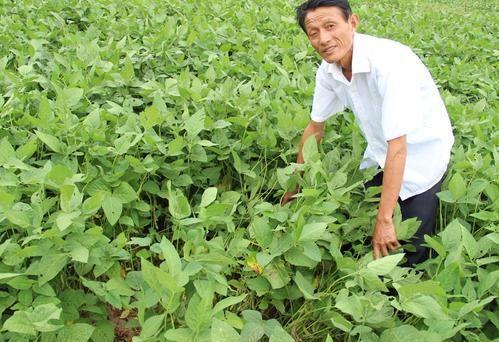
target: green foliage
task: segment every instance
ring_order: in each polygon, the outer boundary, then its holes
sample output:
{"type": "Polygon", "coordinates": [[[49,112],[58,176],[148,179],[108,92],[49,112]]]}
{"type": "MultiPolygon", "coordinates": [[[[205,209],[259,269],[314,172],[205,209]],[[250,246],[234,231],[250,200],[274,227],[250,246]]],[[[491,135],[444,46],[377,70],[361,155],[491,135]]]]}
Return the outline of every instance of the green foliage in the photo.
{"type": "MultiPolygon", "coordinates": [[[[313,137],[304,144],[305,165],[293,165],[301,133],[308,121],[318,60],[293,18],[294,1],[93,1],[39,1],[22,1],[0,7],[0,257],[0,341],[113,341],[121,330],[135,333],[134,341],[344,341],[392,341],[404,338],[419,341],[486,341],[495,339],[499,325],[497,315],[499,222],[497,67],[498,26],[492,1],[475,2],[439,0],[351,1],[361,20],[360,31],[405,42],[425,61],[439,86],[454,125],[456,142],[440,198],[438,235],[425,238],[435,257],[414,269],[400,267],[404,252],[372,262],[371,247],[366,244],[376,213],[376,189],[364,189],[363,182],[373,176],[374,170],[358,171],[364,142],[350,112],[329,119],[323,143],[318,147],[313,137]],[[279,206],[280,195],[299,184],[302,190],[295,201],[284,207],[279,206]]],[[[419,224],[414,220],[401,221],[399,212],[394,218],[398,236],[409,241],[419,224]]]]}

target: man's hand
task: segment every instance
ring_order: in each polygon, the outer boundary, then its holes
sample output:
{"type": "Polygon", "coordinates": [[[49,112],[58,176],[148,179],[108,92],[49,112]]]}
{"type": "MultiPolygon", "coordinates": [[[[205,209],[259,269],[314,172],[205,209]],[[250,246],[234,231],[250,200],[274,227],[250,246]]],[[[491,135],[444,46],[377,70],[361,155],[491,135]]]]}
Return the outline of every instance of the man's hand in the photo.
{"type": "Polygon", "coordinates": [[[389,251],[393,251],[401,247],[397,239],[395,229],[392,220],[383,220],[377,219],[376,224],[373,235],[372,240],[374,251],[374,259],[379,259],[380,253],[384,256],[389,256],[389,251]]]}
{"type": "Polygon", "coordinates": [[[376,221],[376,225],[373,234],[374,259],[380,258],[380,251],[383,256],[387,256],[390,251],[397,249],[400,245],[398,242],[392,220],[393,212],[398,200],[402,182],[406,158],[406,135],[388,141],[388,147],[383,176],[381,196],[376,221]]]}
{"type": "Polygon", "coordinates": [[[283,206],[287,204],[289,202],[295,199],[293,196],[297,194],[299,190],[297,187],[295,190],[286,192],[281,199],[281,206],[283,206]]]}

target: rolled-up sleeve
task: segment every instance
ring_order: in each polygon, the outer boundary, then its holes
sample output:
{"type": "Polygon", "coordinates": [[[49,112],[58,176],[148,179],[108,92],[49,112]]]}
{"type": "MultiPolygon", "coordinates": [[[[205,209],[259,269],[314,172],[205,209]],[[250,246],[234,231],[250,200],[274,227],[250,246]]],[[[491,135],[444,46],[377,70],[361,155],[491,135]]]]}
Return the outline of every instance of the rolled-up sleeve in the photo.
{"type": "Polygon", "coordinates": [[[381,121],[384,138],[388,141],[410,133],[410,132],[420,128],[424,125],[423,116],[420,105],[416,101],[421,98],[419,93],[421,92],[421,60],[409,50],[408,57],[403,60],[409,63],[405,65],[400,65],[395,62],[384,76],[378,78],[378,88],[382,97],[381,121]]]}
{"type": "Polygon", "coordinates": [[[326,72],[321,66],[316,73],[316,80],[312,106],[311,119],[317,122],[323,122],[335,114],[344,110],[345,106],[342,101],[338,98],[327,78],[326,72]]]}

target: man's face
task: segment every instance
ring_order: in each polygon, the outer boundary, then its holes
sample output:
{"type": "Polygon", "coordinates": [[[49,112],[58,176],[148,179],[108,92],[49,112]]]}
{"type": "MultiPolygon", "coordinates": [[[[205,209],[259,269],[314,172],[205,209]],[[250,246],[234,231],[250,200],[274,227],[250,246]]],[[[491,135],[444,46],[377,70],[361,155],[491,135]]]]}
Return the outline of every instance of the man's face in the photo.
{"type": "Polygon", "coordinates": [[[329,63],[340,63],[342,67],[351,67],[351,63],[353,42],[353,35],[357,28],[358,24],[358,17],[354,14],[346,21],[342,13],[341,9],[331,6],[320,7],[308,12],[305,19],[305,26],[307,35],[314,49],[319,53],[321,57],[329,63]]]}

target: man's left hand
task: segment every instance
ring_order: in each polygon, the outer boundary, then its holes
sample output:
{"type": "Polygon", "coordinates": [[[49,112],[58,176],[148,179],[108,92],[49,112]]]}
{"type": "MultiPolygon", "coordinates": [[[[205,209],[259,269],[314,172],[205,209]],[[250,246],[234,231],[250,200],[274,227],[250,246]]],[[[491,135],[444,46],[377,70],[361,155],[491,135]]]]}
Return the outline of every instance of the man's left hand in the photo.
{"type": "Polygon", "coordinates": [[[401,247],[397,239],[396,232],[392,220],[383,220],[377,219],[372,239],[374,252],[374,259],[379,259],[381,253],[382,256],[389,256],[389,251],[393,251],[401,247]]]}

